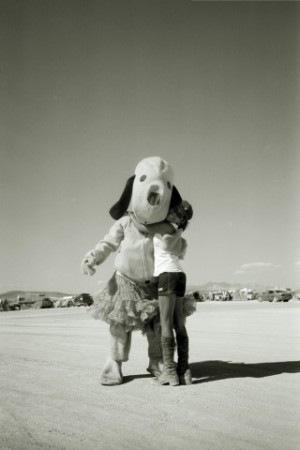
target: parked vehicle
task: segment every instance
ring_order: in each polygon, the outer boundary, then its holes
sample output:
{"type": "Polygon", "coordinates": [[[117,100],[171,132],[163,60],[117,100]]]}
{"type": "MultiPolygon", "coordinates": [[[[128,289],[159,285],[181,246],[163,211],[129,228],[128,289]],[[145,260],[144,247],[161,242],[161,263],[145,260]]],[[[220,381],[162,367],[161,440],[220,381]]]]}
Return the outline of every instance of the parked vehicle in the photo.
{"type": "Polygon", "coordinates": [[[36,301],[32,306],[33,309],[41,309],[52,308],[54,307],[54,303],[50,298],[46,297],[36,301]]]}
{"type": "Polygon", "coordinates": [[[221,291],[210,291],[209,294],[209,299],[215,301],[227,301],[232,300],[232,295],[228,292],[230,291],[223,290],[219,290],[221,291]]]}
{"type": "Polygon", "coordinates": [[[35,304],[35,300],[34,300],[30,298],[22,297],[18,296],[16,302],[10,304],[10,309],[13,310],[30,309],[35,304]]]}
{"type": "Polygon", "coordinates": [[[45,298],[41,300],[41,304],[40,308],[52,308],[54,307],[54,303],[50,298],[46,297],[45,298]]]}
{"type": "Polygon", "coordinates": [[[73,297],[67,296],[69,297],[63,297],[59,299],[55,300],[54,305],[57,308],[65,308],[69,307],[78,306],[75,304],[75,300],[73,297]]]}
{"type": "Polygon", "coordinates": [[[203,294],[198,291],[194,291],[192,294],[193,298],[198,302],[203,302],[204,300],[204,298],[203,294]]]}
{"type": "Polygon", "coordinates": [[[293,296],[292,292],[289,290],[268,290],[266,291],[258,294],[258,301],[261,302],[265,301],[272,302],[288,302],[293,296]]]}
{"type": "Polygon", "coordinates": [[[74,302],[75,305],[78,306],[91,306],[93,303],[93,299],[91,295],[87,293],[83,293],[75,297],[74,302]]]}

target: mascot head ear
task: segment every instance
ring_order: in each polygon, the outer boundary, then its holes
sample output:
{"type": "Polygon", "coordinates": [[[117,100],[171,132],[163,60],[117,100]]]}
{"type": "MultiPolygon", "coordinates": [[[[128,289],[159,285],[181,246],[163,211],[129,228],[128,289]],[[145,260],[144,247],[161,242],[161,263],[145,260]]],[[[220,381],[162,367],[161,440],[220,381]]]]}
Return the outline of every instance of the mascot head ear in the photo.
{"type": "Polygon", "coordinates": [[[136,175],[132,175],[127,181],[125,187],[121,196],[119,200],[110,208],[109,212],[112,218],[116,220],[120,219],[125,213],[127,210],[131,199],[132,193],[133,183],[136,175]]]}
{"type": "Polygon", "coordinates": [[[172,209],[177,206],[182,202],[182,198],[177,189],[175,186],[176,185],[173,185],[172,194],[171,198],[170,205],[169,209],[172,209]]]}

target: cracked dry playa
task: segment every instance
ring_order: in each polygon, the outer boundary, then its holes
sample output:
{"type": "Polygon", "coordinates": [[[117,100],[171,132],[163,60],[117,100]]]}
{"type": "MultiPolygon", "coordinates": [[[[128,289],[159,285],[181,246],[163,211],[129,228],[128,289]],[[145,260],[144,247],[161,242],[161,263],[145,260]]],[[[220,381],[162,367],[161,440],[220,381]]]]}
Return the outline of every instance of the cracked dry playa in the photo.
{"type": "Polygon", "coordinates": [[[221,449],[294,450],[300,448],[300,420],[299,345],[300,302],[291,302],[284,304],[264,304],[245,302],[216,303],[212,302],[198,303],[196,313],[186,321],[190,338],[190,361],[194,379],[192,386],[162,387],[150,385],[151,377],[147,372],[147,341],[139,332],[134,333],[130,360],[123,365],[124,384],[113,387],[100,386],[100,373],[109,348],[107,324],[91,319],[84,308],[12,311],[0,314],[1,390],[0,421],[0,450],[93,449],[150,450],[160,448],[178,450],[183,448],[207,450],[221,449]]]}

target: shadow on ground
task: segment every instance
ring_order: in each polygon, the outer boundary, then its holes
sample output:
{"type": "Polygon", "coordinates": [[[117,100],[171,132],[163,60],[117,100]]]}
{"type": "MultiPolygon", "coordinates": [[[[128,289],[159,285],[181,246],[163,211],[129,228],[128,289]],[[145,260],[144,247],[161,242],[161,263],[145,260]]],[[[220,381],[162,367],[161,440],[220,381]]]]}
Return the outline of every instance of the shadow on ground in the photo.
{"type": "Polygon", "coordinates": [[[130,382],[134,380],[141,379],[153,378],[154,377],[150,374],[140,374],[138,375],[132,375],[124,376],[122,385],[123,384],[130,382]]]}
{"type": "Polygon", "coordinates": [[[257,363],[251,364],[239,363],[235,363],[216,360],[214,361],[208,361],[191,363],[190,366],[194,380],[193,379],[193,384],[215,381],[233,378],[241,378],[245,377],[260,378],[278,375],[284,373],[296,373],[300,372],[300,361],[289,361],[279,362],[257,363]]]}
{"type": "MultiPolygon", "coordinates": [[[[190,366],[193,378],[193,384],[196,384],[233,378],[242,378],[246,377],[259,378],[267,377],[277,375],[284,373],[300,373],[300,361],[288,361],[280,362],[258,363],[251,364],[239,363],[235,363],[216,360],[214,361],[207,361],[191,363],[190,366]]],[[[140,374],[136,375],[124,376],[123,380],[123,384],[130,382],[137,379],[152,378],[152,375],[148,374],[140,374]]]]}

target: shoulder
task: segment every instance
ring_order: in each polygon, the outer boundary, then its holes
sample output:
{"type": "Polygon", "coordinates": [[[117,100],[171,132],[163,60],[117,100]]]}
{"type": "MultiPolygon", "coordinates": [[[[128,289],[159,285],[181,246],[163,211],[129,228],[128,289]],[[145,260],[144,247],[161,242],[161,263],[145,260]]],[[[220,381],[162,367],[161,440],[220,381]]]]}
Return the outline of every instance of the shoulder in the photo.
{"type": "Polygon", "coordinates": [[[114,223],[113,227],[116,228],[125,228],[130,224],[131,220],[129,215],[124,215],[114,223]]]}
{"type": "Polygon", "coordinates": [[[115,224],[118,225],[122,225],[126,224],[130,222],[130,219],[129,214],[128,216],[127,214],[123,216],[119,219],[115,221],[115,224]]]}

